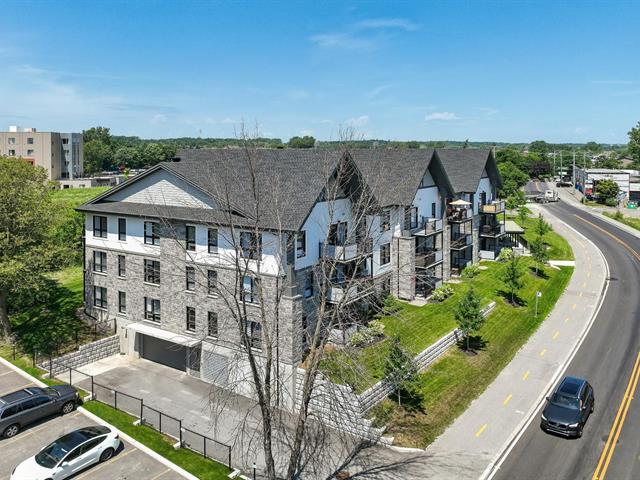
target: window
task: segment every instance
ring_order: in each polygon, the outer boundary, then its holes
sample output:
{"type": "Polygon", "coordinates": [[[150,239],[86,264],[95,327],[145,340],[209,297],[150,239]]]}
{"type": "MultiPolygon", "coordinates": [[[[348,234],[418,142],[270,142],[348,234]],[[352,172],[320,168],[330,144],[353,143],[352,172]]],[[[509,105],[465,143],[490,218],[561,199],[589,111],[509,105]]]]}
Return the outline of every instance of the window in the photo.
{"type": "Polygon", "coordinates": [[[380,265],[385,265],[389,263],[390,261],[390,243],[388,243],[380,246],[380,265]]]}
{"type": "Polygon", "coordinates": [[[82,455],[88,452],[96,447],[103,442],[106,438],[106,436],[104,436],[99,438],[93,439],[87,442],[80,447],[80,455],[82,455]]]}
{"type": "Polygon", "coordinates": [[[157,245],[156,246],[160,244],[159,232],[159,224],[156,222],[144,222],[144,243],[151,245],[157,245]]]}
{"type": "Polygon", "coordinates": [[[241,298],[245,301],[251,303],[258,303],[259,299],[259,280],[250,276],[243,276],[243,288],[241,292],[242,297],[241,298]]]}
{"type": "Polygon", "coordinates": [[[240,245],[243,257],[251,259],[259,259],[261,254],[261,248],[262,238],[261,234],[257,234],[252,232],[241,232],[240,237],[240,245]]]}
{"type": "Polygon", "coordinates": [[[107,238],[107,216],[101,216],[93,215],[93,236],[101,238],[107,238]]]}
{"type": "Polygon", "coordinates": [[[381,214],[380,225],[380,230],[381,232],[388,231],[390,228],[390,210],[388,209],[384,209],[381,214]]]}
{"type": "Polygon", "coordinates": [[[329,235],[328,240],[330,245],[345,245],[347,238],[347,222],[338,222],[330,225],[329,235]]]}
{"type": "Polygon", "coordinates": [[[94,251],[93,254],[93,272],[106,273],[107,271],[107,256],[106,252],[94,251]]]}
{"type": "Polygon", "coordinates": [[[405,230],[409,230],[417,228],[418,224],[418,211],[417,207],[406,207],[405,210],[404,226],[405,230]]]}
{"type": "Polygon", "coordinates": [[[313,296],[314,286],[314,278],[313,271],[311,270],[307,272],[306,272],[305,276],[304,293],[304,297],[307,298],[313,296]]]}
{"type": "Polygon", "coordinates": [[[126,275],[126,257],[123,255],[118,255],[118,276],[121,277],[125,277],[126,275]]]}
{"type": "Polygon", "coordinates": [[[20,403],[15,405],[7,408],[3,411],[2,416],[3,419],[17,414],[20,410],[20,403]]]}
{"type": "Polygon", "coordinates": [[[308,323],[307,316],[303,314],[302,319],[302,332],[301,330],[302,336],[302,340],[303,348],[307,349],[306,348],[308,343],[308,323]]]}
{"type": "Polygon", "coordinates": [[[119,291],[118,294],[118,312],[122,314],[126,314],[126,292],[119,291]]]}
{"type": "Polygon", "coordinates": [[[213,270],[208,270],[207,274],[208,286],[208,293],[209,295],[213,295],[217,293],[217,272],[213,270]]]}
{"type": "Polygon", "coordinates": [[[260,323],[249,320],[245,320],[245,332],[247,337],[248,343],[251,348],[261,350],[262,348],[262,327],[260,323]]]}
{"type": "Polygon", "coordinates": [[[217,338],[218,336],[218,318],[217,313],[213,312],[208,312],[208,317],[207,336],[217,338]]]}
{"type": "Polygon", "coordinates": [[[33,156],[34,154],[34,150],[32,149],[27,149],[27,156],[33,156]]]}
{"type": "Polygon", "coordinates": [[[160,300],[144,297],[145,313],[145,319],[148,320],[159,323],[161,319],[160,304],[160,300]]]}
{"type": "Polygon", "coordinates": [[[32,137],[28,137],[27,140],[27,144],[32,145],[34,144],[34,138],[32,137]]]}
{"type": "Polygon", "coordinates": [[[93,303],[95,307],[105,309],[107,308],[107,289],[104,287],[94,286],[93,289],[94,299],[93,303]]]}
{"type": "Polygon", "coordinates": [[[155,260],[148,260],[144,259],[144,282],[160,285],[160,262],[155,260]]]}
{"type": "Polygon", "coordinates": [[[208,253],[213,254],[217,254],[218,252],[218,230],[214,228],[209,228],[208,231],[208,253]]]}
{"type": "Polygon", "coordinates": [[[196,327],[196,313],[195,308],[191,307],[186,307],[186,330],[191,332],[195,331],[196,327]]]}
{"type": "Polygon", "coordinates": [[[187,291],[195,291],[195,268],[187,265],[186,270],[186,287],[185,287],[187,291]]]}
{"type": "Polygon", "coordinates": [[[62,144],[67,145],[68,143],[68,138],[63,138],[62,140],[62,144]]]}
{"type": "Polygon", "coordinates": [[[296,254],[297,258],[305,257],[306,253],[306,232],[302,231],[301,231],[297,233],[296,240],[296,254]]]}
{"type": "Polygon", "coordinates": [[[9,157],[10,156],[16,156],[16,151],[15,149],[12,149],[8,150],[9,157]]]}
{"type": "Polygon", "coordinates": [[[118,218],[118,237],[119,241],[126,241],[127,227],[126,219],[124,218],[118,218]]]}
{"type": "Polygon", "coordinates": [[[434,201],[431,206],[431,216],[432,218],[436,218],[436,204],[434,201]]]}
{"type": "Polygon", "coordinates": [[[189,251],[195,251],[196,249],[196,227],[194,226],[186,226],[186,250],[189,251]]]}
{"type": "Polygon", "coordinates": [[[17,144],[16,143],[16,138],[14,137],[8,137],[8,144],[13,145],[17,144]]]}

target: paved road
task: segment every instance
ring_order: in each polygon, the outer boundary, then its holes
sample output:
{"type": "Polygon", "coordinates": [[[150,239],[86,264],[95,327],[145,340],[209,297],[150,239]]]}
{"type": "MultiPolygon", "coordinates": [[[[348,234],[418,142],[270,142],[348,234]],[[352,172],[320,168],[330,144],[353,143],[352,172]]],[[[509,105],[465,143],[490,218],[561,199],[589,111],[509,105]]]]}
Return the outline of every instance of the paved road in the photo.
{"type": "Polygon", "coordinates": [[[603,252],[609,264],[611,282],[601,310],[589,334],[568,368],[569,373],[588,378],[595,388],[596,408],[588,422],[581,440],[568,440],[548,435],[541,431],[537,419],[529,426],[496,475],[496,479],[612,479],[640,479],[640,418],[639,399],[631,400],[625,417],[623,405],[625,393],[638,395],[637,383],[630,382],[640,350],[640,297],[637,292],[640,281],[640,239],[564,201],[547,207],[558,217],[591,239],[603,252]],[[617,442],[607,443],[614,424],[621,430],[617,442]],[[606,445],[607,456],[600,460],[606,445]]]}

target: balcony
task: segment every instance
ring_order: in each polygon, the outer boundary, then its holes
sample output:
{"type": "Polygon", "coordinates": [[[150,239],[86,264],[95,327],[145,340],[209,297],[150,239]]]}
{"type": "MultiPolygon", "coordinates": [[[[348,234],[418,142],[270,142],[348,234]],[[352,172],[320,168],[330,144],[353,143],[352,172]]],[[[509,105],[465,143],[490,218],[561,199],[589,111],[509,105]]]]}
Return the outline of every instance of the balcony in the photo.
{"type": "Polygon", "coordinates": [[[436,251],[425,252],[421,253],[417,252],[415,259],[415,266],[418,268],[427,268],[443,261],[443,253],[440,249],[436,251]]]}
{"type": "Polygon", "coordinates": [[[429,218],[425,217],[421,217],[420,225],[416,228],[410,230],[411,234],[414,235],[427,236],[432,235],[436,233],[442,232],[443,228],[443,223],[442,219],[429,218]]]}
{"type": "Polygon", "coordinates": [[[447,217],[449,222],[459,223],[468,221],[473,218],[473,208],[456,208],[448,210],[447,217]]]}
{"type": "Polygon", "coordinates": [[[485,225],[481,226],[480,231],[480,236],[485,237],[497,237],[501,236],[505,234],[505,223],[500,223],[495,225],[485,225]]]}
{"type": "Polygon", "coordinates": [[[498,201],[494,201],[486,204],[479,204],[479,212],[485,214],[496,214],[501,213],[505,211],[505,202],[503,199],[498,201]]]}
{"type": "Polygon", "coordinates": [[[479,253],[480,258],[486,260],[494,260],[496,259],[498,254],[494,251],[490,250],[480,250],[479,253]]]}
{"type": "Polygon", "coordinates": [[[341,304],[346,305],[362,299],[376,292],[374,281],[369,280],[367,281],[353,281],[340,285],[340,284],[331,286],[327,291],[327,302],[334,304],[341,304]]]}
{"type": "Polygon", "coordinates": [[[336,261],[342,261],[344,262],[353,260],[361,256],[371,254],[372,248],[371,241],[369,238],[368,240],[360,243],[354,243],[338,245],[320,242],[319,247],[319,256],[336,261]]]}
{"type": "Polygon", "coordinates": [[[454,235],[451,241],[450,248],[453,249],[461,249],[469,247],[473,244],[473,234],[454,234],[454,235]]]}
{"type": "Polygon", "coordinates": [[[460,273],[465,268],[473,263],[471,259],[453,259],[451,267],[456,273],[460,273]]]}

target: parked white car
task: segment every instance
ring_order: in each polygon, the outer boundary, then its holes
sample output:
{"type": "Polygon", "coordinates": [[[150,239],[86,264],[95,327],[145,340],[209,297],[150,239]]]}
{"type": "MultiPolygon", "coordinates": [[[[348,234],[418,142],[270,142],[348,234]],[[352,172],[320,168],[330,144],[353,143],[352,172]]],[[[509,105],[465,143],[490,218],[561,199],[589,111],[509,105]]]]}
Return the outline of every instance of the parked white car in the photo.
{"type": "Polygon", "coordinates": [[[107,427],[99,426],[89,426],[69,433],[53,442],[44,448],[34,456],[24,461],[13,470],[10,480],[60,480],[65,479],[94,464],[106,461],[113,457],[120,446],[120,440],[118,434],[107,427]]]}

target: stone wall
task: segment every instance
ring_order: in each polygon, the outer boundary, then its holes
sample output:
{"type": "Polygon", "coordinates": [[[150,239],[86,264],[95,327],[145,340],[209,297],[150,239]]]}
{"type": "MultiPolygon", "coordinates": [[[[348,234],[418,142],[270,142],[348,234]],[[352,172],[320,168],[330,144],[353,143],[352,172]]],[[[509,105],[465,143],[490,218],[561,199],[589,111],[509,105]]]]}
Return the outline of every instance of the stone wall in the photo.
{"type": "MultiPolygon", "coordinates": [[[[76,369],[102,359],[118,354],[120,351],[118,334],[87,344],[81,346],[77,351],[52,359],[53,366],[52,371],[54,376],[63,373],[71,367],[76,369]]],[[[49,359],[38,363],[41,368],[49,372],[49,359]]]]}

